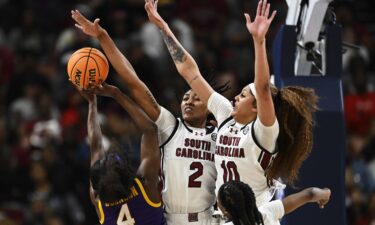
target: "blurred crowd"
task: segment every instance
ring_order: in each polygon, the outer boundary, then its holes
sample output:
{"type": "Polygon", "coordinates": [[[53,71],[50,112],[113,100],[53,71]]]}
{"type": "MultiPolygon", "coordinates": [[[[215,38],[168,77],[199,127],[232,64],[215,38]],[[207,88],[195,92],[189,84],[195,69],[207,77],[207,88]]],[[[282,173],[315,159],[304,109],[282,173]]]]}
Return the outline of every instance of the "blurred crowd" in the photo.
{"type": "MultiPolygon", "coordinates": [[[[70,15],[70,9],[78,9],[90,19],[100,18],[100,24],[106,29],[129,60],[140,77],[154,93],[157,100],[176,115],[180,112],[179,100],[187,87],[178,74],[158,31],[148,20],[141,0],[26,0],[0,0],[0,179],[0,224],[5,225],[73,225],[98,224],[97,217],[89,199],[88,188],[89,149],[86,137],[87,104],[69,82],[66,70],[66,63],[72,53],[79,48],[88,46],[100,48],[97,42],[87,37],[75,27],[70,15]]],[[[357,46],[347,49],[343,57],[344,66],[343,81],[347,135],[346,186],[346,204],[348,225],[375,225],[375,89],[375,34],[369,31],[367,25],[357,22],[353,2],[337,1],[334,5],[338,23],[343,25],[343,41],[357,46]]],[[[251,38],[245,26],[244,12],[255,13],[257,0],[159,0],[159,11],[187,50],[193,55],[204,75],[216,77],[217,82],[230,80],[231,89],[224,94],[232,99],[242,86],[252,80],[254,59],[251,38]]],[[[140,133],[123,110],[111,99],[100,97],[98,102],[102,128],[107,144],[117,144],[126,150],[135,167],[138,163],[140,133]]],[[[269,33],[267,44],[270,58],[273,37],[285,20],[287,9],[285,0],[272,0],[272,8],[279,10],[269,33]]],[[[115,71],[111,69],[107,81],[126,91],[127,87],[122,84],[115,71]]]]}

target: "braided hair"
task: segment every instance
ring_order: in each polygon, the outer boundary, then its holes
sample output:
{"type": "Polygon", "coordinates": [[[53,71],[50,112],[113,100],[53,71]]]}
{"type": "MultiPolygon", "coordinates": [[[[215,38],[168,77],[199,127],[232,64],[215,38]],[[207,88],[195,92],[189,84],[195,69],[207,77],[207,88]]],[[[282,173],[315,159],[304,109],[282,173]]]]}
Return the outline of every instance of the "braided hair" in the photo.
{"type": "Polygon", "coordinates": [[[258,210],[256,203],[255,196],[251,188],[246,184],[240,181],[229,181],[221,186],[218,192],[218,198],[220,202],[230,215],[230,218],[235,225],[264,225],[262,214],[258,210]]]}
{"type": "Polygon", "coordinates": [[[100,200],[104,202],[113,202],[125,197],[129,195],[134,182],[135,174],[134,170],[131,166],[128,160],[124,151],[114,148],[110,148],[100,160],[96,161],[90,169],[90,179],[95,193],[99,195],[100,200]]]}

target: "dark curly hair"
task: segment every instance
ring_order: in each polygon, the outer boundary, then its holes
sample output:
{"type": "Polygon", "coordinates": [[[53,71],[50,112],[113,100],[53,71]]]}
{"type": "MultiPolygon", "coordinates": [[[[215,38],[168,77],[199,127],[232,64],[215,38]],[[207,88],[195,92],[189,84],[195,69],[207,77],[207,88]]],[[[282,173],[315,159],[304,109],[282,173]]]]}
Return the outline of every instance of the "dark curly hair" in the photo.
{"type": "Polygon", "coordinates": [[[256,205],[256,201],[255,196],[251,188],[246,184],[240,181],[229,181],[221,186],[218,192],[218,198],[220,202],[230,215],[232,222],[236,225],[264,225],[262,214],[258,210],[256,205]]]}
{"type": "Polygon", "coordinates": [[[130,193],[130,189],[132,186],[134,181],[135,175],[134,169],[132,168],[124,151],[114,148],[109,149],[103,157],[92,165],[90,169],[90,179],[95,193],[99,195],[100,200],[104,202],[111,202],[116,201],[129,195],[130,193]]]}
{"type": "Polygon", "coordinates": [[[313,143],[313,127],[314,123],[313,116],[314,112],[318,109],[318,97],[313,89],[296,86],[286,86],[279,90],[273,85],[271,87],[272,96],[275,107],[276,116],[280,126],[280,131],[277,141],[278,153],[269,168],[266,169],[266,175],[269,180],[282,178],[284,182],[293,185],[297,179],[299,169],[303,161],[307,158],[311,151],[313,143]]]}

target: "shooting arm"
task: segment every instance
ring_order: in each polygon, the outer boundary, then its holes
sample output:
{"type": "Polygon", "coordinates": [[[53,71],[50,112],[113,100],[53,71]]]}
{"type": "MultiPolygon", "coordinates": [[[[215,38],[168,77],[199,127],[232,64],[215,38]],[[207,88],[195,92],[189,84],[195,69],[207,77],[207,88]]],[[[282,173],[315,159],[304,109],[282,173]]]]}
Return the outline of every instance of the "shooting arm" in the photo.
{"type": "Polygon", "coordinates": [[[91,152],[91,161],[90,166],[91,166],[104,155],[103,143],[102,138],[102,133],[101,128],[99,124],[99,121],[97,109],[97,102],[96,97],[95,95],[93,99],[89,101],[89,106],[88,118],[87,122],[88,136],[91,152]]]}
{"type": "Polygon", "coordinates": [[[141,164],[138,170],[138,174],[147,179],[157,179],[159,173],[160,165],[160,152],[159,148],[157,128],[153,121],[151,121],[145,113],[139,108],[137,104],[133,102],[130,98],[124,95],[118,88],[114,97],[115,99],[128,113],[142,133],[143,134],[141,144],[141,164]]]}

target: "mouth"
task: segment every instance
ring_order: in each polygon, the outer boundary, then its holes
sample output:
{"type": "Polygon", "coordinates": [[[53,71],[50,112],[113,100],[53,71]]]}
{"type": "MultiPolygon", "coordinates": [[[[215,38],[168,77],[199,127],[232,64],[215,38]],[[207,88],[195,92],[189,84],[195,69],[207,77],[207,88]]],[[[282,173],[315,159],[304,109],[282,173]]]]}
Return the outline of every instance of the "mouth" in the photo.
{"type": "Polygon", "coordinates": [[[185,113],[189,113],[193,112],[193,108],[191,107],[185,107],[184,110],[185,113]]]}
{"type": "Polygon", "coordinates": [[[237,107],[237,101],[233,100],[232,102],[231,100],[231,103],[234,109],[235,108],[237,107]]]}

